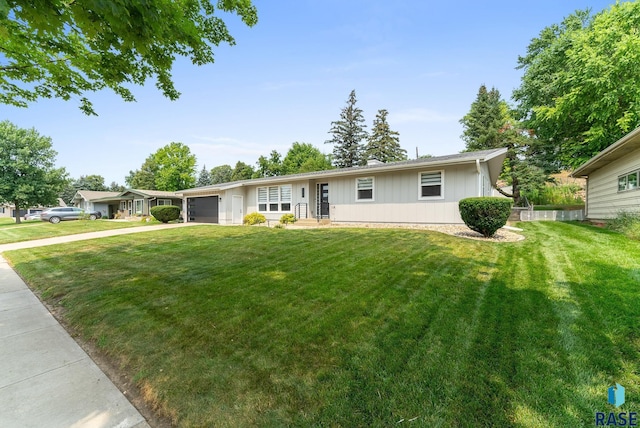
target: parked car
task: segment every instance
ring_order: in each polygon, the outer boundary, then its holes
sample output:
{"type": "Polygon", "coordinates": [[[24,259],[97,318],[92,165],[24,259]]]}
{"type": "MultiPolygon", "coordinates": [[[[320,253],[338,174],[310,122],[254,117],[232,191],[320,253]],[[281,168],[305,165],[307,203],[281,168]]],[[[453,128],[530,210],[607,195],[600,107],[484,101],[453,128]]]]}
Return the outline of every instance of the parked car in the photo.
{"type": "Polygon", "coordinates": [[[43,221],[48,221],[55,224],[59,223],[60,221],[75,220],[86,218],[90,220],[95,220],[102,217],[100,211],[86,212],[82,208],[73,207],[53,207],[55,208],[50,208],[42,212],[40,218],[43,221]]]}
{"type": "Polygon", "coordinates": [[[25,221],[34,220],[40,220],[41,218],[41,213],[39,212],[35,213],[30,213],[25,215],[24,218],[25,221]]]}

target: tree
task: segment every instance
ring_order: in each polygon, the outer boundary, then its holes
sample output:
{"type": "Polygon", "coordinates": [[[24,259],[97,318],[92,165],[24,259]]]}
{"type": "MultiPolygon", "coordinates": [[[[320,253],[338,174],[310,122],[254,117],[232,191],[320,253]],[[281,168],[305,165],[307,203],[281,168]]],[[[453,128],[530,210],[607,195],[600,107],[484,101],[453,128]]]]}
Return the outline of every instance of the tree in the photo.
{"type": "Polygon", "coordinates": [[[231,181],[235,181],[251,179],[254,175],[254,171],[252,167],[244,162],[238,161],[236,164],[231,177],[231,181]]]}
{"type": "Polygon", "coordinates": [[[173,100],[178,98],[179,93],[173,85],[171,73],[176,56],[188,57],[195,66],[214,62],[213,47],[225,42],[233,46],[235,42],[222,19],[214,15],[215,9],[238,15],[246,25],[253,26],[257,21],[257,12],[250,0],[218,0],[215,6],[208,0],[181,2],[151,0],[144,3],[118,0],[104,2],[97,0],[40,2],[35,3],[24,0],[0,1],[0,71],[0,102],[24,107],[40,98],[58,97],[66,100],[80,96],[81,110],[88,114],[95,114],[93,106],[84,94],[109,88],[126,101],[135,101],[129,88],[131,84],[143,85],[147,79],[155,77],[156,85],[165,96],[173,100]]]}
{"type": "Polygon", "coordinates": [[[362,110],[356,107],[356,97],[355,90],[352,90],[349,96],[346,107],[342,109],[340,116],[340,120],[332,122],[332,126],[329,132],[333,137],[329,140],[325,141],[326,144],[334,144],[333,155],[333,162],[336,167],[343,168],[355,166],[363,164],[363,158],[362,153],[363,147],[362,143],[367,137],[362,110]]]}
{"type": "Polygon", "coordinates": [[[257,162],[257,168],[253,174],[253,178],[258,178],[274,176],[278,176],[283,174],[282,157],[280,153],[274,150],[270,153],[269,159],[263,156],[260,156],[257,162]]]}
{"type": "Polygon", "coordinates": [[[208,169],[207,171],[206,165],[203,165],[203,167],[199,174],[196,184],[196,187],[201,187],[208,186],[212,184],[211,174],[210,173],[208,169]]]}
{"type": "Polygon", "coordinates": [[[476,99],[472,102],[470,110],[460,121],[463,126],[463,134],[461,138],[466,142],[466,151],[474,151],[505,147],[508,149],[501,177],[512,187],[512,193],[510,194],[498,188],[499,192],[508,197],[512,197],[516,206],[521,204],[521,194],[520,189],[523,184],[527,187],[533,186],[541,178],[534,174],[535,170],[527,167],[526,157],[532,140],[519,122],[513,118],[513,114],[508,105],[502,98],[498,90],[494,88],[488,91],[484,83],[479,89],[476,99]]]}
{"type": "Polygon", "coordinates": [[[83,190],[104,191],[108,190],[104,183],[104,177],[97,175],[89,175],[85,176],[81,176],[77,180],[69,181],[68,183],[61,192],[60,197],[65,203],[69,203],[78,190],[83,190]]]}
{"type": "Polygon", "coordinates": [[[549,172],[578,166],[640,124],[640,73],[637,65],[640,61],[640,2],[617,2],[608,9],[592,16],[589,11],[578,11],[564,19],[561,23],[543,29],[538,37],[533,39],[529,45],[525,56],[518,58],[518,68],[525,70],[520,85],[513,93],[519,114],[526,126],[535,132],[536,140],[532,148],[532,160],[549,172]]]}
{"type": "Polygon", "coordinates": [[[153,155],[150,155],[144,162],[140,169],[135,171],[130,171],[128,176],[124,178],[126,183],[131,189],[154,190],[158,190],[155,183],[155,176],[158,169],[157,164],[153,155]]]}
{"type": "Polygon", "coordinates": [[[20,210],[28,207],[42,205],[55,205],[59,194],[68,179],[64,168],[55,168],[55,160],[57,153],[52,149],[51,138],[40,135],[34,128],[28,130],[19,128],[8,121],[1,121],[0,126],[0,201],[4,201],[14,204],[16,223],[20,223],[20,210]]]}
{"type": "Polygon", "coordinates": [[[212,168],[211,173],[211,184],[226,183],[232,181],[233,170],[230,165],[225,164],[212,168]]]}
{"type": "Polygon", "coordinates": [[[311,144],[305,143],[294,142],[283,160],[282,165],[284,175],[308,172],[327,170],[333,168],[331,160],[318,149],[311,144]]]}
{"type": "Polygon", "coordinates": [[[399,143],[399,133],[391,130],[387,120],[388,111],[384,109],[379,110],[373,123],[373,127],[367,143],[364,149],[364,160],[375,159],[384,163],[406,160],[407,156],[406,150],[402,149],[399,143]]]}
{"type": "Polygon", "coordinates": [[[195,171],[196,159],[195,155],[191,154],[189,147],[180,142],[173,142],[168,145],[160,149],[153,155],[158,169],[155,178],[155,184],[157,189],[163,191],[178,191],[176,190],[191,188],[195,186],[195,171]]]}
{"type": "Polygon", "coordinates": [[[109,185],[107,189],[108,191],[117,192],[123,192],[125,189],[125,187],[114,181],[112,181],[110,185],[109,185]]]}
{"type": "Polygon", "coordinates": [[[195,171],[196,159],[195,155],[191,154],[189,147],[180,142],[172,142],[149,156],[143,164],[140,170],[130,171],[129,175],[125,178],[126,183],[132,188],[137,189],[150,190],[173,191],[194,187],[195,183],[195,171]]]}

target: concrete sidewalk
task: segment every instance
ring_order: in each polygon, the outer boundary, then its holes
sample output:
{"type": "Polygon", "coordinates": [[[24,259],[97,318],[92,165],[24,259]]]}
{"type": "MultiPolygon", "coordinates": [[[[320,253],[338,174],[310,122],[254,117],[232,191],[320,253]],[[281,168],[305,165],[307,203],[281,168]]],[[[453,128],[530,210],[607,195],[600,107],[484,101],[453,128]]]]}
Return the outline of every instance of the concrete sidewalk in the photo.
{"type": "MultiPolygon", "coordinates": [[[[81,428],[136,428],[149,427],[145,419],[62,327],[16,273],[11,268],[4,258],[0,255],[0,427],[5,428],[81,428]]],[[[0,252],[104,237],[193,225],[189,223],[169,225],[146,226],[97,232],[9,244],[0,245],[0,252]]]]}

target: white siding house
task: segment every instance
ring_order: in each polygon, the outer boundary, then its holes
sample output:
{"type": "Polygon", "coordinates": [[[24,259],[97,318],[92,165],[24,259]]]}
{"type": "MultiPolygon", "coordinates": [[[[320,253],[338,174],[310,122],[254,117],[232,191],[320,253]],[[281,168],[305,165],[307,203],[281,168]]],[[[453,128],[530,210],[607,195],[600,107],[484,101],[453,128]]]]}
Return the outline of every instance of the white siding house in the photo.
{"type": "Polygon", "coordinates": [[[574,177],[581,177],[586,178],[586,218],[593,220],[601,220],[615,218],[621,211],[640,211],[640,128],[637,128],[598,154],[570,174],[574,177]]]}
{"type": "Polygon", "coordinates": [[[507,149],[500,148],[490,150],[390,163],[373,162],[365,166],[240,181],[178,191],[184,198],[185,221],[208,222],[223,224],[241,224],[245,214],[256,212],[263,213],[268,220],[278,220],[283,214],[292,213],[298,218],[327,219],[335,223],[394,223],[417,224],[462,223],[458,210],[459,199],[475,196],[490,196],[503,164],[507,149]]]}

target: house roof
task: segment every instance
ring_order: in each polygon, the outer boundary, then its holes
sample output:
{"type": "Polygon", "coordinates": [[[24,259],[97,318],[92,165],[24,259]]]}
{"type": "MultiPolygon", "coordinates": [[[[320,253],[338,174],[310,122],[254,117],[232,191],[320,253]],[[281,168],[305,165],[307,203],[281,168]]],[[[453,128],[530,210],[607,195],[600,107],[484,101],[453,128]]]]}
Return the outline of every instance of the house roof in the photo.
{"type": "Polygon", "coordinates": [[[102,191],[78,190],[74,196],[73,200],[79,199],[83,199],[87,201],[91,201],[108,197],[112,197],[117,195],[121,192],[102,191]]]}
{"type": "Polygon", "coordinates": [[[579,167],[570,175],[573,177],[587,177],[595,171],[610,163],[611,162],[621,158],[630,153],[640,148],[640,126],[599,153],[579,167]]]}
{"type": "Polygon", "coordinates": [[[105,202],[126,199],[125,195],[132,193],[133,194],[139,195],[145,198],[180,198],[182,197],[175,192],[171,192],[151,190],[127,189],[121,192],[90,191],[80,190],[75,195],[81,194],[85,200],[96,202],[105,202]]]}
{"type": "Polygon", "coordinates": [[[426,168],[433,168],[470,163],[481,162],[489,162],[490,182],[495,183],[500,173],[507,150],[506,147],[488,150],[462,153],[443,156],[387,163],[374,163],[369,165],[288,175],[253,179],[224,183],[177,191],[182,195],[194,194],[202,192],[215,192],[242,186],[277,183],[287,181],[357,175],[370,172],[386,172],[426,168]]]}

